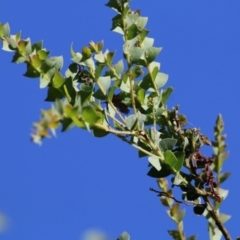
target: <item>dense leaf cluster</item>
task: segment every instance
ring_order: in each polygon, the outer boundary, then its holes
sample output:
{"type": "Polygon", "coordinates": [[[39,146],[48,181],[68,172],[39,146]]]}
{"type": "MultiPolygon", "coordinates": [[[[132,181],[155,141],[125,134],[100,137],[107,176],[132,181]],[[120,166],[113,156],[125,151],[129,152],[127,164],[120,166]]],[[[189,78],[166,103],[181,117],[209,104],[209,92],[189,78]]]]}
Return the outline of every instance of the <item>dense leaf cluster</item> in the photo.
{"type": "MultiPolygon", "coordinates": [[[[8,24],[0,24],[0,37],[3,43],[3,50],[14,52],[12,63],[26,63],[26,71],[24,76],[32,78],[40,78],[40,88],[48,88],[46,101],[55,102],[50,109],[42,111],[42,117],[39,122],[34,124],[34,130],[32,134],[33,142],[41,144],[43,138],[50,137],[50,132],[55,135],[55,130],[62,125],[62,131],[68,130],[75,126],[87,130],[96,137],[103,137],[110,133],[116,136],[137,149],[140,157],[148,156],[149,166],[148,176],[158,179],[158,183],[163,192],[158,192],[163,204],[169,208],[168,214],[178,226],[178,230],[169,230],[169,234],[175,239],[185,239],[182,221],[185,212],[179,209],[180,203],[192,205],[195,213],[199,215],[204,213],[209,221],[209,227],[212,237],[216,232],[216,225],[220,228],[214,216],[220,205],[222,199],[228,194],[218,187],[228,177],[230,173],[220,173],[223,163],[226,158],[224,137],[222,136],[223,124],[221,116],[218,118],[215,129],[214,155],[210,157],[203,156],[200,149],[204,145],[211,145],[210,140],[197,128],[187,128],[188,124],[186,116],[179,113],[178,105],[168,110],[166,103],[172,92],[172,86],[162,90],[168,79],[168,75],[160,71],[160,63],[154,61],[163,48],[153,46],[155,39],[148,37],[149,31],[145,28],[148,18],[141,16],[140,10],[132,11],[127,0],[111,0],[105,5],[115,10],[117,14],[112,20],[112,30],[122,35],[124,40],[123,51],[124,59],[114,62],[114,51],[104,50],[103,41],[97,42],[90,42],[88,46],[84,46],[81,52],[75,52],[71,46],[72,63],[68,67],[64,74],[62,74],[63,60],[61,56],[49,57],[49,51],[42,47],[42,42],[31,44],[30,39],[21,39],[20,33],[10,36],[10,29],[8,24]],[[173,186],[179,187],[182,192],[182,201],[176,200],[173,196],[173,186]],[[172,175],[172,188],[168,190],[168,184],[164,178],[172,175]],[[210,202],[209,198],[213,200],[214,206],[210,202]],[[173,204],[174,199],[177,203],[173,204]]],[[[222,222],[228,220],[229,216],[222,215],[222,222]]],[[[128,239],[127,233],[119,239],[128,239]]],[[[195,239],[196,235],[187,239],[195,239]]]]}

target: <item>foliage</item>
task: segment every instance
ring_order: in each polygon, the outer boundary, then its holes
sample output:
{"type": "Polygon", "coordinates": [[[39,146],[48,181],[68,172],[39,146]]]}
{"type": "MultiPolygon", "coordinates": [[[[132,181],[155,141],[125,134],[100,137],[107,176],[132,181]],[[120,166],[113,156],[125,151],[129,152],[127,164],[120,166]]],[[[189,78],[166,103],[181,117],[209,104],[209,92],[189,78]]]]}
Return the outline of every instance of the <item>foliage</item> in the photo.
{"type": "MultiPolygon", "coordinates": [[[[128,0],[111,0],[105,5],[116,11],[117,15],[112,20],[112,31],[121,34],[124,40],[123,51],[124,60],[114,61],[115,51],[104,50],[104,42],[90,42],[88,46],[84,46],[81,52],[75,52],[71,46],[72,63],[68,67],[66,72],[62,75],[63,60],[62,56],[49,57],[50,52],[43,47],[41,42],[32,44],[30,39],[21,39],[21,34],[11,35],[8,23],[0,25],[0,37],[3,43],[3,50],[14,52],[12,63],[26,63],[26,71],[24,76],[32,78],[40,78],[40,88],[48,88],[46,101],[55,102],[50,109],[42,111],[42,116],[39,122],[34,123],[34,129],[31,136],[34,143],[41,144],[43,139],[55,134],[56,129],[60,127],[63,132],[69,130],[75,126],[87,130],[95,137],[104,137],[110,133],[137,149],[140,158],[148,156],[149,167],[148,176],[158,179],[158,186],[162,191],[151,190],[157,192],[162,204],[168,208],[167,212],[169,216],[176,224],[178,230],[167,230],[173,239],[186,239],[183,230],[183,221],[185,210],[179,210],[180,204],[191,205],[196,215],[204,215],[208,221],[209,234],[211,239],[220,239],[223,234],[226,239],[231,239],[223,224],[231,217],[219,212],[221,201],[227,197],[227,191],[220,188],[221,184],[227,179],[230,173],[221,173],[223,163],[228,156],[226,152],[225,136],[222,135],[223,127],[223,119],[219,114],[214,131],[216,140],[212,143],[199,129],[187,127],[188,122],[186,116],[179,113],[179,106],[168,109],[166,103],[173,91],[173,87],[163,88],[168,80],[168,75],[160,71],[160,63],[154,61],[163,48],[154,46],[154,39],[146,36],[150,33],[145,27],[149,18],[141,16],[140,10],[134,11],[130,9],[128,0]],[[213,146],[214,156],[206,157],[200,150],[203,145],[213,146]],[[182,200],[177,200],[173,193],[173,187],[178,188],[182,191],[182,200]],[[172,186],[168,188],[167,176],[172,176],[172,186]]],[[[117,239],[130,239],[129,234],[125,232],[117,239]]],[[[186,238],[190,240],[196,239],[197,235],[186,238]]]]}

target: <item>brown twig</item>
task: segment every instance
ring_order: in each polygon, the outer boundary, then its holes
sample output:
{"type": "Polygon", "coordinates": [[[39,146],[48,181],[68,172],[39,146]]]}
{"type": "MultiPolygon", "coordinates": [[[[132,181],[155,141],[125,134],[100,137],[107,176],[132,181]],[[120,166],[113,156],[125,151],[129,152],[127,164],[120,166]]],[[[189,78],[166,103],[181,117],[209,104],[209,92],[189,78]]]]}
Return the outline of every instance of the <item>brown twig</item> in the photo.
{"type": "Polygon", "coordinates": [[[212,210],[208,210],[209,212],[209,213],[214,220],[217,226],[222,233],[226,240],[232,240],[232,239],[229,233],[225,227],[220,220],[218,216],[218,215],[214,209],[214,208],[208,198],[209,197],[204,197],[204,199],[205,203],[209,205],[212,210]]]}

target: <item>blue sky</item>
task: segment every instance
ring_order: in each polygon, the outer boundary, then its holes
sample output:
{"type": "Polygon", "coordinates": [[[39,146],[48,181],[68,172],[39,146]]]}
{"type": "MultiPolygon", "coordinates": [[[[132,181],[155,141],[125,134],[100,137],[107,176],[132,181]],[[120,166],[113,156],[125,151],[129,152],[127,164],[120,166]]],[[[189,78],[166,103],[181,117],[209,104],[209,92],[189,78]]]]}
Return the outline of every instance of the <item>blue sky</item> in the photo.
{"type": "MultiPolygon", "coordinates": [[[[57,138],[46,139],[41,147],[30,142],[30,132],[33,122],[39,119],[41,109],[47,108],[51,105],[44,101],[47,89],[39,90],[39,79],[29,79],[22,76],[25,71],[25,65],[15,65],[11,63],[12,53],[0,51],[1,90],[0,153],[0,212],[6,216],[8,223],[6,231],[0,233],[0,238],[4,240],[50,240],[81,239],[84,232],[90,229],[97,229],[106,233],[110,239],[115,239],[124,230],[128,231],[133,239],[171,239],[165,230],[175,228],[174,223],[168,218],[164,208],[160,204],[155,194],[149,191],[149,187],[156,187],[156,180],[147,177],[147,159],[139,159],[135,150],[112,136],[101,139],[94,138],[88,132],[76,128],[63,134],[58,133],[57,138]]],[[[187,115],[189,122],[213,139],[213,126],[218,113],[223,114],[228,147],[230,155],[224,166],[224,170],[233,172],[223,187],[230,190],[229,195],[222,205],[222,211],[233,216],[226,226],[234,238],[240,235],[239,224],[240,215],[239,206],[240,193],[239,182],[239,143],[240,61],[240,2],[235,0],[183,1],[154,1],[134,0],[131,5],[133,9],[141,9],[142,16],[149,16],[149,21],[147,27],[150,31],[149,36],[155,38],[155,46],[164,47],[157,60],[161,62],[161,71],[169,74],[168,86],[173,86],[175,90],[168,103],[169,108],[180,103],[180,111],[187,115]]],[[[106,0],[70,1],[24,1],[2,0],[0,22],[9,22],[12,35],[21,30],[23,38],[31,37],[32,43],[44,39],[44,47],[51,51],[51,56],[64,55],[65,70],[70,62],[70,45],[73,41],[75,51],[79,50],[91,40],[96,41],[104,40],[106,49],[117,50],[115,62],[121,59],[122,41],[121,36],[110,31],[111,19],[116,14],[104,5],[106,0]]],[[[184,223],[186,235],[198,234],[200,239],[208,239],[205,218],[194,216],[191,207],[187,207],[187,212],[184,223]]]]}

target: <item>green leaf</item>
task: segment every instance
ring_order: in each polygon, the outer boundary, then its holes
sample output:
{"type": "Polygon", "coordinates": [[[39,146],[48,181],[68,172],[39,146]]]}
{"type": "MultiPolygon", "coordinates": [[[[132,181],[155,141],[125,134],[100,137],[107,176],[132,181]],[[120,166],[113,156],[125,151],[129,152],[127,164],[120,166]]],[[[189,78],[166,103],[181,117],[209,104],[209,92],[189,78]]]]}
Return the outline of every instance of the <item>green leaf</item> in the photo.
{"type": "Polygon", "coordinates": [[[54,62],[54,65],[57,70],[60,70],[63,66],[63,57],[61,56],[55,56],[57,57],[52,57],[47,60],[49,60],[54,62]]]}
{"type": "Polygon", "coordinates": [[[90,106],[87,106],[83,108],[82,111],[82,115],[85,121],[89,123],[90,125],[94,125],[100,118],[100,117],[94,109],[90,106]]]}
{"type": "Polygon", "coordinates": [[[110,76],[106,76],[104,77],[99,77],[98,82],[98,83],[102,88],[104,91],[104,95],[106,95],[111,83],[111,79],[110,76]]]}
{"type": "Polygon", "coordinates": [[[133,24],[128,28],[127,33],[127,40],[130,40],[136,37],[140,32],[137,26],[135,25],[137,24],[133,24]]]}
{"type": "Polygon", "coordinates": [[[105,130],[97,128],[93,128],[92,132],[95,137],[103,137],[109,134],[110,133],[105,131],[105,130]]]}
{"type": "Polygon", "coordinates": [[[164,158],[166,163],[172,168],[175,168],[173,167],[177,164],[178,160],[172,151],[167,150],[167,151],[164,152],[164,158]]]}
{"type": "Polygon", "coordinates": [[[149,73],[145,75],[139,86],[140,87],[144,89],[144,90],[148,90],[150,88],[154,88],[150,74],[149,73]]]}
{"type": "Polygon", "coordinates": [[[65,118],[60,122],[62,123],[62,127],[61,131],[64,132],[69,130],[73,128],[75,125],[71,118],[65,118]]]}
{"type": "Polygon", "coordinates": [[[130,236],[127,232],[123,232],[118,238],[117,240],[130,240],[130,236]]]}
{"type": "Polygon", "coordinates": [[[99,78],[101,74],[103,69],[104,69],[105,65],[106,64],[99,64],[101,63],[97,64],[97,66],[95,72],[95,78],[98,79],[99,78]]]}
{"type": "Polygon", "coordinates": [[[137,65],[135,67],[134,65],[133,72],[133,79],[138,78],[138,77],[143,75],[145,73],[142,71],[142,67],[137,65]]]}
{"type": "Polygon", "coordinates": [[[143,54],[144,53],[144,49],[143,49],[139,47],[133,47],[131,48],[130,48],[129,52],[131,60],[134,62],[139,60],[143,54]]]}
{"type": "Polygon", "coordinates": [[[53,87],[49,87],[48,89],[47,98],[46,97],[45,101],[52,102],[53,102],[57,99],[62,99],[64,96],[61,91],[60,91],[57,89],[53,87]]]}
{"type": "Polygon", "coordinates": [[[188,201],[194,201],[198,199],[199,197],[199,196],[196,192],[190,191],[188,191],[186,195],[188,201]]]}
{"type": "Polygon", "coordinates": [[[194,235],[189,237],[188,236],[187,240],[196,240],[198,235],[194,235]]]}
{"type": "Polygon", "coordinates": [[[147,175],[154,178],[164,178],[170,175],[171,173],[172,175],[172,173],[171,169],[167,166],[162,164],[161,167],[163,168],[159,171],[155,169],[157,168],[153,167],[152,166],[148,173],[147,175]]]}
{"type": "Polygon", "coordinates": [[[8,37],[6,38],[8,43],[8,47],[12,50],[16,50],[18,47],[17,43],[16,43],[15,39],[9,38],[8,37]]]}
{"type": "Polygon", "coordinates": [[[179,231],[175,230],[168,230],[169,235],[175,240],[180,240],[181,239],[181,235],[180,235],[179,231]]]}
{"type": "Polygon", "coordinates": [[[61,74],[57,71],[56,71],[53,77],[53,85],[55,88],[59,88],[64,84],[65,80],[61,74]]]}
{"type": "Polygon", "coordinates": [[[121,7],[120,3],[116,0],[111,0],[106,4],[104,5],[108,7],[109,7],[120,13],[121,11],[121,7]]]}
{"type": "Polygon", "coordinates": [[[145,57],[148,64],[154,61],[155,59],[162,49],[163,48],[150,47],[146,49],[145,53],[145,57]]]}
{"type": "Polygon", "coordinates": [[[43,45],[43,41],[39,41],[39,42],[32,44],[32,51],[36,50],[36,52],[37,52],[42,49],[43,45]]]}
{"type": "Polygon", "coordinates": [[[193,210],[196,215],[202,215],[206,208],[206,204],[200,204],[196,206],[194,206],[193,210]]]}
{"type": "Polygon", "coordinates": [[[162,93],[162,103],[165,104],[168,99],[173,91],[173,88],[171,87],[167,87],[169,88],[164,89],[162,93]]]}
{"type": "Polygon", "coordinates": [[[137,21],[136,22],[136,23],[138,27],[138,28],[143,29],[144,29],[145,25],[146,26],[148,19],[148,17],[138,17],[137,21]]]}
{"type": "Polygon", "coordinates": [[[9,36],[10,32],[10,27],[8,23],[6,23],[2,25],[1,34],[1,36],[5,38],[9,36]]]}
{"type": "Polygon", "coordinates": [[[161,140],[159,144],[160,149],[163,153],[164,152],[168,150],[172,150],[175,145],[176,145],[177,141],[176,139],[172,138],[166,138],[162,140],[161,140]]]}
{"type": "Polygon", "coordinates": [[[32,47],[30,39],[28,39],[30,38],[26,39],[27,41],[27,45],[26,43],[25,48],[24,51],[25,55],[30,55],[32,51],[32,47]]]}
{"type": "Polygon", "coordinates": [[[159,158],[154,156],[150,156],[148,159],[148,160],[153,167],[158,171],[162,170],[161,169],[161,166],[159,158]]]}
{"type": "Polygon", "coordinates": [[[231,218],[231,215],[223,214],[224,213],[219,213],[218,215],[220,221],[222,221],[220,222],[224,224],[225,223],[231,218]]]}
{"type": "Polygon", "coordinates": [[[42,60],[40,59],[39,59],[38,55],[33,55],[31,58],[31,62],[33,67],[36,69],[42,64],[42,60]]]}
{"type": "Polygon", "coordinates": [[[106,100],[106,96],[104,95],[100,89],[98,89],[98,90],[94,92],[93,97],[95,97],[97,99],[102,100],[106,100]]]}
{"type": "Polygon", "coordinates": [[[160,72],[158,72],[157,77],[156,75],[155,81],[157,88],[159,88],[163,87],[166,83],[168,79],[168,75],[160,72]]]}
{"type": "Polygon", "coordinates": [[[185,157],[185,153],[183,152],[174,152],[174,154],[178,160],[178,162],[174,165],[174,169],[177,171],[180,171],[181,167],[182,168],[184,161],[185,157]]]}
{"type": "Polygon", "coordinates": [[[113,64],[113,67],[115,70],[118,76],[120,76],[122,73],[124,69],[124,67],[123,60],[118,61],[114,66],[113,64]]]}
{"type": "Polygon", "coordinates": [[[25,76],[31,78],[36,78],[40,76],[40,74],[37,70],[32,67],[33,66],[28,63],[27,64],[27,70],[25,74],[22,74],[25,76]]]}
{"type": "Polygon", "coordinates": [[[226,179],[230,176],[231,172],[226,172],[224,173],[220,173],[219,180],[219,181],[221,184],[226,180],[228,180],[226,179]]]}
{"type": "Polygon", "coordinates": [[[108,52],[107,55],[106,60],[108,64],[112,64],[112,61],[115,54],[115,52],[108,52]]]}
{"type": "Polygon", "coordinates": [[[12,62],[17,64],[22,63],[26,61],[25,57],[22,57],[22,56],[19,52],[15,52],[15,53],[12,59],[12,62]]]}
{"type": "Polygon", "coordinates": [[[40,88],[44,88],[47,87],[50,82],[50,81],[46,76],[41,74],[40,77],[40,88]]]}
{"type": "Polygon", "coordinates": [[[44,60],[44,62],[47,58],[50,52],[51,51],[47,51],[43,49],[42,49],[38,51],[37,52],[38,57],[39,55],[39,59],[44,60]]]}
{"type": "Polygon", "coordinates": [[[76,97],[76,91],[74,87],[73,86],[73,82],[71,77],[67,77],[69,78],[66,78],[63,85],[62,84],[63,92],[64,90],[66,96],[67,96],[69,102],[74,102],[74,101],[76,97]]]}
{"type": "Polygon", "coordinates": [[[129,130],[133,130],[136,125],[137,125],[138,119],[136,115],[131,115],[127,117],[126,121],[126,125],[129,130]]]}

